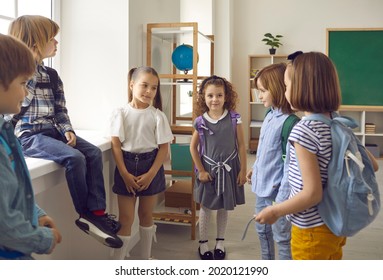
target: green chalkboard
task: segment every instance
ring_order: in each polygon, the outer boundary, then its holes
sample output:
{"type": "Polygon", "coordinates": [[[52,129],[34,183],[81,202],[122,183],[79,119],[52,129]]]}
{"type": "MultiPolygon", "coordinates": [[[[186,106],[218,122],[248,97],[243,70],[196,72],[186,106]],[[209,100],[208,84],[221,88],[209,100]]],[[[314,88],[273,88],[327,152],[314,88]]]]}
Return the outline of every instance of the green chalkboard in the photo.
{"type": "Polygon", "coordinates": [[[344,30],[336,29],[327,29],[327,49],[328,55],[335,65],[337,69],[339,77],[342,93],[342,105],[362,105],[383,106],[383,28],[381,29],[348,29],[344,30]]]}

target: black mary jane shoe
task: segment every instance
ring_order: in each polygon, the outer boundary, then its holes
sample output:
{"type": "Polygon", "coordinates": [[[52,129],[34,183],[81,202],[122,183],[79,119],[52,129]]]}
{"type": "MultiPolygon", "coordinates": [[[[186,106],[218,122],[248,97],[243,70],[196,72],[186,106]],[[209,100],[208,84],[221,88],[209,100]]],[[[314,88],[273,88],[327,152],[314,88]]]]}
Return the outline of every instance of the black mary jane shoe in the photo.
{"type": "Polygon", "coordinates": [[[226,252],[219,249],[214,249],[214,259],[217,260],[221,260],[225,259],[226,253],[226,252]]]}
{"type": "MultiPolygon", "coordinates": [[[[214,259],[217,260],[221,260],[225,259],[226,253],[227,252],[220,250],[222,249],[216,249],[215,247],[214,252],[214,259]]],[[[221,238],[217,238],[216,241],[222,241],[225,239],[221,238]]]]}
{"type": "MultiPolygon", "coordinates": [[[[198,249],[199,256],[201,260],[211,260],[215,259],[213,257],[213,253],[210,251],[208,251],[203,254],[201,254],[200,247],[198,249]]],[[[208,240],[202,240],[202,241],[200,240],[199,242],[200,244],[208,242],[208,240]]]]}

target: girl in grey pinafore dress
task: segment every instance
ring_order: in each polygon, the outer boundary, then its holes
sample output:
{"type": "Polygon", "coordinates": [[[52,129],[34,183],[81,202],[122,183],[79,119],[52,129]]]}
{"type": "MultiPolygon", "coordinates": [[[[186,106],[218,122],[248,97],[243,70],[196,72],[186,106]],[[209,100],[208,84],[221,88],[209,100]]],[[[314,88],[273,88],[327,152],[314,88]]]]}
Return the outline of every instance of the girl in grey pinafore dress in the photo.
{"type": "Polygon", "coordinates": [[[240,119],[240,115],[234,112],[238,95],[230,82],[223,78],[216,76],[212,76],[202,81],[198,94],[196,112],[198,116],[194,123],[195,130],[193,133],[190,145],[191,154],[197,170],[194,191],[195,201],[201,204],[199,215],[199,246],[198,250],[199,256],[202,260],[221,260],[226,258],[226,252],[224,242],[229,210],[233,210],[237,204],[245,204],[244,185],[246,181],[246,153],[244,141],[243,130],[240,119]],[[217,236],[214,250],[209,250],[208,239],[208,231],[211,214],[216,209],[216,218],[217,236]]]}
{"type": "MultiPolygon", "coordinates": [[[[205,207],[214,210],[222,209],[229,210],[233,210],[236,205],[245,204],[244,186],[237,186],[237,176],[240,170],[240,164],[236,142],[236,135],[233,128],[230,112],[224,117],[216,123],[212,123],[203,117],[205,125],[208,130],[204,130],[204,153],[202,157],[202,162],[206,171],[209,172],[213,179],[212,182],[203,183],[199,181],[197,175],[194,191],[194,195],[196,202],[200,203],[205,207]]],[[[197,128],[195,123],[195,128],[197,128]]]]}

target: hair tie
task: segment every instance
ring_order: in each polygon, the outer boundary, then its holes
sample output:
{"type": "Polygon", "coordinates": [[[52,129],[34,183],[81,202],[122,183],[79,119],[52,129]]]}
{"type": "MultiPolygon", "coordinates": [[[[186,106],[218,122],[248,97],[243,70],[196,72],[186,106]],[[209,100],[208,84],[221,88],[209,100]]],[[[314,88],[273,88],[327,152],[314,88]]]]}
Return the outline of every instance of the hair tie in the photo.
{"type": "Polygon", "coordinates": [[[304,53],[301,51],[297,51],[293,53],[289,55],[288,55],[287,59],[292,61],[292,63],[295,59],[297,57],[302,54],[304,53]]]}

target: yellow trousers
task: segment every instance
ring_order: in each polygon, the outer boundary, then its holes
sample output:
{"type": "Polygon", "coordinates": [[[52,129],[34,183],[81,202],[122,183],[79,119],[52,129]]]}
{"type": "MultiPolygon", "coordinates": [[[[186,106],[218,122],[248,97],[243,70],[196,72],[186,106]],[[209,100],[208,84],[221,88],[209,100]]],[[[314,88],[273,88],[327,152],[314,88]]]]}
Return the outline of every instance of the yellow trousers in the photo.
{"type": "Polygon", "coordinates": [[[323,225],[311,228],[300,228],[296,226],[292,225],[291,244],[292,258],[295,260],[338,260],[342,259],[343,251],[342,253],[342,248],[346,243],[346,237],[340,237],[333,234],[326,225],[323,225]]]}

